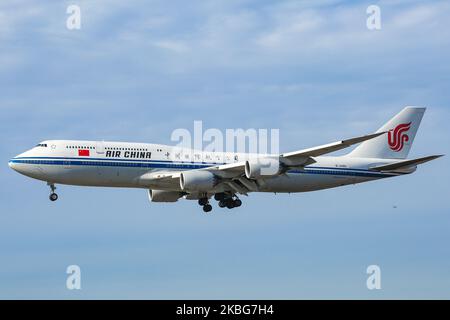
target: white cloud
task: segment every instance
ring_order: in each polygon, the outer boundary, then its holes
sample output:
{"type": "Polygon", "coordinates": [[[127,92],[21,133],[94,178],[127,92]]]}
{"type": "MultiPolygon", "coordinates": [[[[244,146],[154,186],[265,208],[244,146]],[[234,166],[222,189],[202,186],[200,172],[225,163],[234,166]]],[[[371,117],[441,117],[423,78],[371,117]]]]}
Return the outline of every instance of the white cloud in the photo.
{"type": "MultiPolygon", "coordinates": [[[[149,98],[154,105],[160,103],[197,109],[229,106],[233,108],[240,104],[271,106],[279,102],[283,104],[280,115],[298,106],[302,111],[322,105],[326,101],[333,101],[332,105],[389,108],[403,106],[402,96],[410,98],[409,102],[422,101],[427,96],[437,96],[430,82],[421,83],[422,77],[417,74],[426,70],[434,75],[433,81],[437,83],[445,81],[442,74],[436,78],[438,68],[442,71],[449,68],[445,58],[450,52],[449,40],[445,31],[450,24],[447,18],[450,6],[443,2],[428,5],[403,2],[381,2],[383,27],[379,33],[366,30],[366,5],[336,1],[285,1],[259,5],[249,2],[244,3],[221,1],[218,6],[193,3],[184,9],[174,5],[169,7],[160,1],[154,1],[151,6],[140,6],[137,12],[130,3],[101,1],[89,2],[81,2],[83,21],[80,32],[69,32],[64,28],[65,6],[45,2],[30,8],[28,18],[13,18],[8,26],[21,36],[21,47],[9,38],[0,57],[0,66],[10,65],[8,70],[30,78],[22,81],[28,95],[17,97],[10,95],[1,97],[4,106],[19,106],[26,110],[32,102],[53,106],[58,104],[57,99],[69,99],[78,105],[76,113],[95,104],[97,110],[103,110],[108,103],[117,104],[121,96],[130,95],[136,99],[133,103],[143,104],[149,98]],[[37,29],[24,29],[25,23],[39,22],[37,29]],[[23,64],[40,73],[41,77],[18,66],[23,64]],[[91,95],[90,99],[79,99],[85,95],[91,95]]],[[[4,80],[8,87],[12,82],[4,80]]],[[[266,117],[260,114],[260,122],[266,117]]],[[[36,112],[48,109],[40,108],[36,112]]]]}
{"type": "Polygon", "coordinates": [[[168,50],[177,53],[185,53],[190,50],[190,49],[187,44],[181,41],[169,40],[161,40],[153,43],[156,47],[168,50]]]}
{"type": "Polygon", "coordinates": [[[298,13],[290,14],[292,13],[282,14],[278,14],[276,18],[276,24],[270,31],[257,37],[256,43],[262,45],[263,47],[278,48],[282,48],[288,50],[291,45],[297,46],[298,43],[306,44],[302,41],[305,35],[307,35],[311,33],[320,31],[325,19],[316,12],[308,10],[298,13]]]}
{"type": "Polygon", "coordinates": [[[435,22],[436,17],[438,17],[443,13],[450,9],[450,3],[440,3],[436,4],[430,3],[426,5],[421,5],[410,9],[406,9],[403,11],[399,11],[397,16],[392,22],[392,26],[400,28],[405,28],[420,27],[435,22]]]}

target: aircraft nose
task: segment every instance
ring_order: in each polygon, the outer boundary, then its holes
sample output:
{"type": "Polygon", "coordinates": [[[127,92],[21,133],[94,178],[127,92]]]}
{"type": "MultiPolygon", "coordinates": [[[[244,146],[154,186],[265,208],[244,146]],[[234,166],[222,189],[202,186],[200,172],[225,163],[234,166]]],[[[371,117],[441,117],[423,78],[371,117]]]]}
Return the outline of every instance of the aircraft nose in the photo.
{"type": "Polygon", "coordinates": [[[8,162],[8,166],[12,169],[15,170],[16,164],[15,166],[14,159],[12,159],[8,162]]]}

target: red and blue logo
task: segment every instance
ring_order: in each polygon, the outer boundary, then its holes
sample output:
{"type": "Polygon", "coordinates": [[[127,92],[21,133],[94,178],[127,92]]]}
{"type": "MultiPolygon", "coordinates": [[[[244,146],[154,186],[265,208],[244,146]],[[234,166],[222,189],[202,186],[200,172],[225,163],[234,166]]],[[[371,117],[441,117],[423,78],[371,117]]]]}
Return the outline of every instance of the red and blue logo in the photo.
{"type": "Polygon", "coordinates": [[[410,130],[411,122],[408,123],[400,124],[393,129],[391,129],[388,133],[388,142],[390,149],[396,152],[398,152],[402,150],[404,146],[405,142],[409,141],[409,137],[406,133],[410,130]]]}

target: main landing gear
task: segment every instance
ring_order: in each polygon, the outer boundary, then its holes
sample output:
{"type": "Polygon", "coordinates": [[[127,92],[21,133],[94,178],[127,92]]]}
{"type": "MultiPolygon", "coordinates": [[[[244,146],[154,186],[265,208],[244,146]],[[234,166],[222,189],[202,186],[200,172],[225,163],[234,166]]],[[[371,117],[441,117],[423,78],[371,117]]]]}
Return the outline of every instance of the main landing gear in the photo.
{"type": "Polygon", "coordinates": [[[212,206],[209,203],[209,201],[207,197],[206,197],[198,199],[198,202],[200,206],[203,206],[203,211],[206,213],[210,212],[212,210],[212,206]]]}
{"type": "Polygon", "coordinates": [[[242,201],[235,195],[228,195],[224,193],[219,193],[214,195],[215,200],[219,202],[218,205],[222,208],[226,207],[230,209],[242,206],[242,201]]]}
{"type": "MultiPolygon", "coordinates": [[[[218,201],[218,203],[219,207],[224,208],[232,209],[233,208],[239,207],[242,205],[242,201],[234,194],[228,193],[216,193],[214,196],[214,200],[218,201]]],[[[203,198],[198,199],[198,204],[203,207],[203,211],[208,214],[212,209],[212,207],[206,194],[201,197],[203,198]]]]}
{"type": "Polygon", "coordinates": [[[50,185],[51,193],[49,197],[50,201],[54,202],[55,201],[58,199],[58,195],[55,192],[56,188],[54,184],[52,183],[48,183],[49,187],[50,185]]]}

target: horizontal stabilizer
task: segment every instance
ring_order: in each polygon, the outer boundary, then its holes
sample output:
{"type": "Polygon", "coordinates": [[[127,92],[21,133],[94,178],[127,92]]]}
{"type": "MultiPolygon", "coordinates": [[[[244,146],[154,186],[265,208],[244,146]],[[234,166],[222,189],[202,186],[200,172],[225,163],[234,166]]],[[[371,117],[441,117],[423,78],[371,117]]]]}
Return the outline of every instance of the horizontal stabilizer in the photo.
{"type": "Polygon", "coordinates": [[[379,166],[374,167],[370,168],[370,170],[377,171],[391,171],[400,170],[421,164],[438,158],[444,156],[442,155],[432,155],[434,156],[430,156],[414,159],[401,161],[390,164],[379,166]]]}

